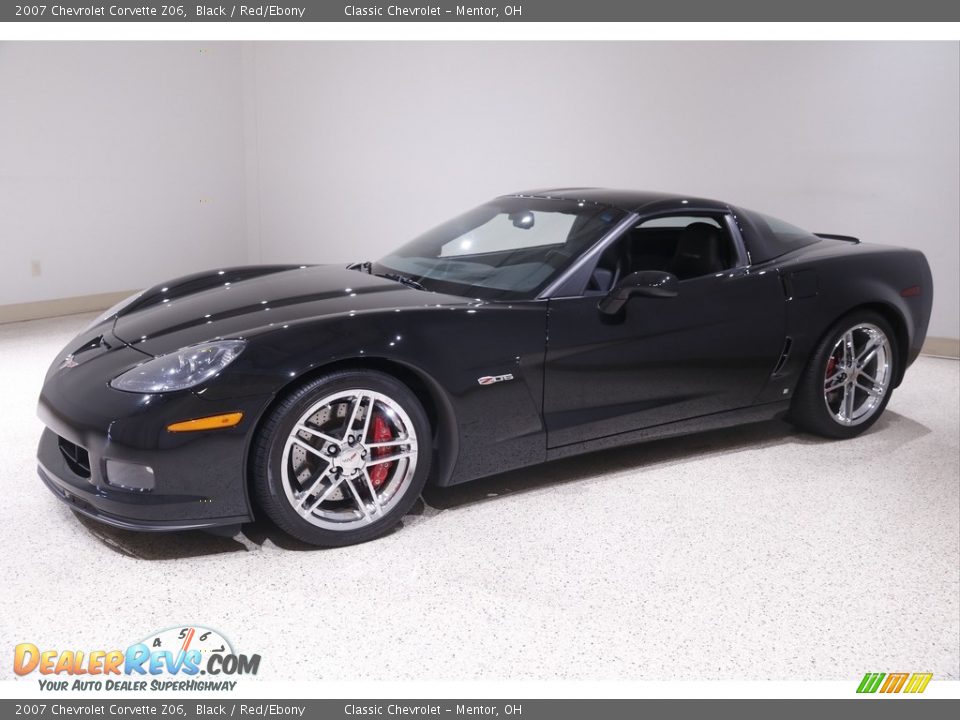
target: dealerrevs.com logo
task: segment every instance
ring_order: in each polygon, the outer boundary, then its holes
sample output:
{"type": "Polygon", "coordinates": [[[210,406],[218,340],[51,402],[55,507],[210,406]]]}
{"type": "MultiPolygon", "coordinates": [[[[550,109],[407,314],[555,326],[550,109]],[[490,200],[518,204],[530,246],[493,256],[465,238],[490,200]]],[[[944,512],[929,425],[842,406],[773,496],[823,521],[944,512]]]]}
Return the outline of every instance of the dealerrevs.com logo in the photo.
{"type": "Polygon", "coordinates": [[[14,672],[21,677],[36,672],[45,677],[37,679],[41,690],[58,691],[76,690],[137,691],[155,690],[192,691],[233,690],[238,682],[231,677],[257,675],[261,659],[259,654],[236,654],[231,643],[217,631],[201,626],[170,627],[130,645],[125,650],[72,650],[42,649],[32,643],[19,643],[14,649],[14,672]],[[67,676],[73,679],[54,678],[49,676],[67,676]]]}

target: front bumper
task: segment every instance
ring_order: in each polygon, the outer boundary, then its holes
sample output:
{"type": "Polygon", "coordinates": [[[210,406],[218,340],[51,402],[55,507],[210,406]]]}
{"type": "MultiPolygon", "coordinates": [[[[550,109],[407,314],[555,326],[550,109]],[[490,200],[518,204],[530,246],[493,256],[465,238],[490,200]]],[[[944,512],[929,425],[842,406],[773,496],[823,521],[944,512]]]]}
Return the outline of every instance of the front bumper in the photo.
{"type": "MultiPolygon", "coordinates": [[[[90,489],[81,487],[65,473],[66,477],[57,474],[46,466],[42,461],[38,461],[38,474],[43,481],[56,497],[64,502],[73,510],[100,522],[120,529],[153,532],[179,531],[237,524],[241,524],[250,520],[249,514],[231,517],[188,520],[165,520],[129,518],[130,508],[123,507],[123,498],[112,498],[107,494],[98,494],[90,489]],[[105,506],[113,508],[119,505],[122,516],[104,510],[105,506]]],[[[57,439],[49,430],[45,430],[44,435],[50,435],[55,445],[57,439]]],[[[45,437],[41,442],[41,447],[50,440],[45,437]]]]}
{"type": "Polygon", "coordinates": [[[42,389],[37,412],[46,427],[38,445],[38,474],[48,488],[73,509],[96,520],[120,528],[145,531],[172,531],[238,524],[253,519],[246,486],[247,441],[270,397],[247,397],[229,401],[211,401],[189,391],[168,394],[142,395],[113,390],[107,381],[126,368],[142,361],[143,355],[128,347],[115,347],[109,351],[71,368],[52,368],[42,389]],[[107,460],[151,467],[155,485],[149,490],[129,490],[110,483],[107,460]],[[170,423],[237,410],[245,414],[240,424],[230,428],[172,434],[165,429],[170,423]]]}

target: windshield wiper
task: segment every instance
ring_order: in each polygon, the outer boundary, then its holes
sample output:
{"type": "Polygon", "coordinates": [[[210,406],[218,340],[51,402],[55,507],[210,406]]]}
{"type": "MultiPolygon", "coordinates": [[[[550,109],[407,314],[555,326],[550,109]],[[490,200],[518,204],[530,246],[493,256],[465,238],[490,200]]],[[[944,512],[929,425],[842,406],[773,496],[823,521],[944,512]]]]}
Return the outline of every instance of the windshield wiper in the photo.
{"type": "Polygon", "coordinates": [[[373,273],[372,272],[372,261],[364,261],[362,262],[354,263],[347,265],[347,269],[354,270],[363,271],[369,274],[373,273]]]}
{"type": "Polygon", "coordinates": [[[396,281],[418,290],[426,291],[426,289],[423,285],[409,277],[396,273],[375,273],[376,276],[396,281]]]}

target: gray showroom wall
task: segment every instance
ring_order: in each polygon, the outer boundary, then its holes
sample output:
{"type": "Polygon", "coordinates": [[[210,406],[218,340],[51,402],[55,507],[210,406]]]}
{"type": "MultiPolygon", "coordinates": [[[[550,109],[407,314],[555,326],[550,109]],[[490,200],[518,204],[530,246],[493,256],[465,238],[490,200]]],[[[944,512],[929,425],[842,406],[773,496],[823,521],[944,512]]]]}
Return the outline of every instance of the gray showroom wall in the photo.
{"type": "Polygon", "coordinates": [[[272,261],[342,261],[372,258],[449,215],[499,193],[538,186],[597,185],[669,190],[716,197],[775,214],[813,230],[857,235],[871,241],[923,248],[934,267],[937,299],[930,334],[958,338],[960,216],[960,111],[958,97],[960,56],[957,43],[608,43],[260,43],[246,47],[247,133],[256,138],[249,232],[251,258],[272,261]]]}
{"type": "Polygon", "coordinates": [[[767,211],[814,230],[856,234],[867,240],[921,247],[932,261],[937,289],[931,335],[959,338],[960,52],[956,43],[190,43],[0,43],[0,306],[140,287],[193,270],[244,261],[342,261],[374,257],[449,215],[501,192],[538,186],[599,185],[671,190],[716,197],[767,211]]]}
{"type": "Polygon", "coordinates": [[[0,50],[0,305],[140,288],[166,278],[223,263],[243,263],[248,259],[244,241],[244,141],[242,133],[241,48],[237,45],[207,46],[187,43],[2,43],[0,50]],[[40,275],[33,274],[33,263],[39,262],[40,275]]]}

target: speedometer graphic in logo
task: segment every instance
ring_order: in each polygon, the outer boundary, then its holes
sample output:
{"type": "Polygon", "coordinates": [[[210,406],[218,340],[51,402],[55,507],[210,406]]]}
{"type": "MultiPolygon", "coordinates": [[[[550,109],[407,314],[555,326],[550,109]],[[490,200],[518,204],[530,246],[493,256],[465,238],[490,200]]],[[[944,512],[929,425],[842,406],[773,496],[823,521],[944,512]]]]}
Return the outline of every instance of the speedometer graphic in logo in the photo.
{"type": "Polygon", "coordinates": [[[203,667],[211,654],[234,654],[231,643],[217,631],[207,627],[197,625],[166,628],[140,641],[149,647],[151,651],[169,651],[175,656],[192,651],[200,652],[203,661],[197,664],[203,667]]]}

